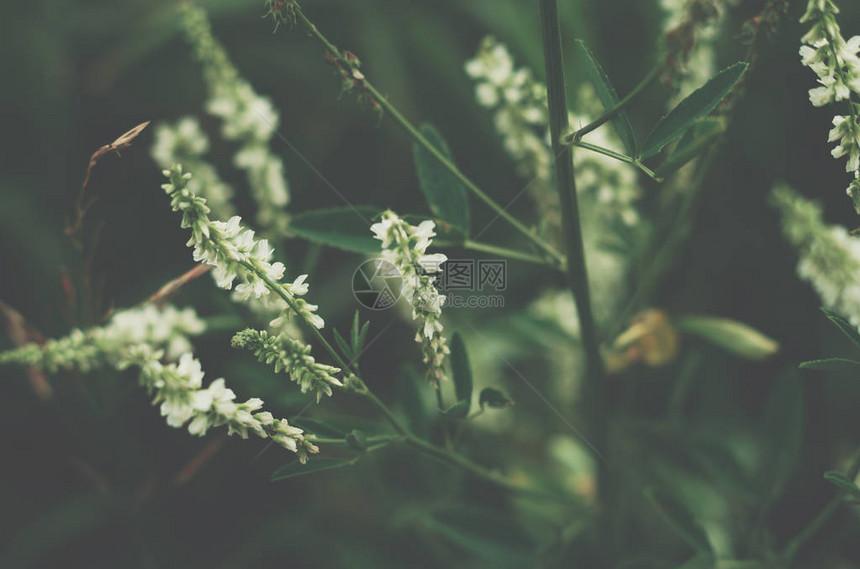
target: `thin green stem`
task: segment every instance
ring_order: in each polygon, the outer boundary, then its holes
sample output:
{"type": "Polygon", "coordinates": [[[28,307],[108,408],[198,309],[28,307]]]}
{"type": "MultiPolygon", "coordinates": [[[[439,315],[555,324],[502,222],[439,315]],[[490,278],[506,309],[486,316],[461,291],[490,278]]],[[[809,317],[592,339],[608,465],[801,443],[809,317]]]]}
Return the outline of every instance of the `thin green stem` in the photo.
{"type": "Polygon", "coordinates": [[[616,117],[640,94],[658,77],[663,67],[662,65],[658,65],[653,68],[639,84],[613,108],[605,113],[600,117],[577,131],[568,133],[562,136],[562,144],[567,145],[576,145],[587,134],[595,130],[616,117]]]}
{"type": "MultiPolygon", "coordinates": [[[[605,378],[604,363],[600,353],[597,332],[592,312],[587,272],[578,207],[571,147],[561,146],[560,135],[569,129],[560,29],[556,0],[540,0],[540,8],[547,81],[550,127],[553,153],[557,158],[555,162],[557,187],[559,194],[568,263],[568,279],[579,317],[581,336],[586,358],[586,375],[583,395],[584,407],[587,413],[588,435],[592,444],[599,449],[604,448],[606,425],[605,378]]],[[[605,485],[605,473],[601,472],[598,477],[598,496],[605,485]]]]}
{"type": "Polygon", "coordinates": [[[488,253],[515,260],[519,260],[531,263],[551,266],[560,270],[564,270],[565,265],[551,264],[544,258],[524,252],[500,246],[470,240],[466,239],[461,245],[464,249],[488,253]]]}
{"type": "MultiPolygon", "coordinates": [[[[471,192],[549,256],[559,264],[563,263],[564,258],[554,247],[542,238],[533,230],[524,225],[462,173],[450,159],[426,139],[416,127],[403,115],[369,82],[365,76],[356,69],[353,75],[354,79],[360,83],[362,87],[419,144],[458,179],[471,192]]],[[[341,51],[323,35],[315,25],[311,22],[300,8],[296,8],[295,12],[298,19],[309,32],[320,41],[337,61],[346,61],[341,51]]]]}
{"type": "MultiPolygon", "coordinates": [[[[832,517],[841,507],[844,501],[841,490],[831,501],[799,534],[788,543],[783,552],[782,557],[789,565],[800,549],[819,531],[823,528],[832,517]]],[[[860,472],[860,451],[857,451],[852,460],[846,473],[847,479],[854,480],[860,472]]]]}
{"type": "Polygon", "coordinates": [[[663,179],[659,177],[639,160],[634,158],[611,150],[600,146],[581,141],[577,141],[572,145],[588,150],[592,151],[634,166],[656,181],[661,183],[663,179]]]}

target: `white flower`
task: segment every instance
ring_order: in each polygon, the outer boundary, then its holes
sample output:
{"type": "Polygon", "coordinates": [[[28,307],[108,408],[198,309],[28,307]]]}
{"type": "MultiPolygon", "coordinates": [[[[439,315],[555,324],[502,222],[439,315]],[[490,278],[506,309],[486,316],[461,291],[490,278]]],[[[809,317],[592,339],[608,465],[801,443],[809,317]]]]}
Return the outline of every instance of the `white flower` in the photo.
{"type": "Polygon", "coordinates": [[[428,366],[431,379],[435,382],[445,379],[444,362],[446,356],[450,351],[442,334],[443,328],[439,319],[445,299],[434,286],[432,275],[442,270],[441,265],[448,260],[444,254],[425,254],[435,235],[435,223],[429,220],[422,221],[418,226],[412,226],[390,211],[382,213],[380,221],[371,227],[374,237],[382,242],[382,258],[398,269],[401,277],[401,294],[411,306],[413,319],[419,320],[419,329],[415,337],[416,342],[421,343],[424,361],[428,366]]]}

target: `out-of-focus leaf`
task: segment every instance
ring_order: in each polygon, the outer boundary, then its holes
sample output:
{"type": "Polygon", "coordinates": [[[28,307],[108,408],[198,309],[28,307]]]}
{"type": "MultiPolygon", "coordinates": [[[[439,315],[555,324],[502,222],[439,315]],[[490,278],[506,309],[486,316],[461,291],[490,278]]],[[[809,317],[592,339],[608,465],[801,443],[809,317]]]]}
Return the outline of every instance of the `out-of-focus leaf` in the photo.
{"type": "Polygon", "coordinates": [[[352,448],[356,450],[362,451],[367,449],[367,438],[364,432],[357,429],[353,429],[346,437],[346,441],[348,445],[352,448]]]}
{"type": "MultiPolygon", "coordinates": [[[[470,218],[468,198],[463,183],[446,168],[422,145],[414,143],[414,156],[420,188],[424,194],[430,208],[434,215],[460,229],[464,234],[468,235],[470,228],[470,218]]],[[[448,159],[453,162],[453,158],[446,142],[436,128],[429,124],[425,124],[420,127],[421,133],[430,143],[435,148],[448,159]]]]}
{"type": "Polygon", "coordinates": [[[495,408],[503,408],[512,406],[516,403],[509,396],[499,389],[488,387],[481,390],[479,398],[479,403],[482,408],[486,407],[495,408]]]}
{"type": "Polygon", "coordinates": [[[780,345],[775,341],[747,325],[733,320],[707,316],[687,316],[678,320],[675,324],[680,331],[695,335],[736,355],[750,359],[762,359],[770,356],[777,352],[780,345]]]}
{"type": "Polygon", "coordinates": [[[726,132],[726,121],[718,118],[703,118],[692,125],[684,135],[672,153],[657,169],[654,173],[659,177],[663,177],[679,169],[716,141],[726,132]]]}
{"type": "Polygon", "coordinates": [[[445,416],[456,418],[465,418],[468,414],[469,408],[468,401],[462,400],[456,403],[443,412],[445,416]]]}
{"type": "Polygon", "coordinates": [[[353,465],[357,459],[317,458],[311,458],[307,463],[303,464],[297,460],[290,462],[279,468],[271,475],[271,481],[277,481],[315,473],[344,467],[353,465]]]}
{"type": "MultiPolygon", "coordinates": [[[[577,40],[577,44],[582,55],[589,78],[601,103],[606,111],[610,111],[618,105],[619,99],[616,92],[603,68],[586,44],[581,40],[577,40]]],[[[621,111],[611,122],[618,135],[630,156],[635,156],[637,152],[637,146],[633,129],[626,111],[621,111]]]]}
{"type": "Polygon", "coordinates": [[[855,499],[860,499],[860,487],[859,487],[843,473],[836,471],[829,471],[824,474],[824,479],[833,484],[849,496],[855,499]]]}
{"type": "Polygon", "coordinates": [[[452,338],[451,345],[451,362],[456,395],[458,402],[465,402],[465,413],[468,414],[471,404],[473,388],[473,379],[465,344],[462,337],[459,333],[455,333],[452,338]]]}
{"type": "Polygon", "coordinates": [[[860,348],[860,333],[857,328],[840,315],[826,308],[822,307],[821,309],[828,319],[830,319],[843,333],[846,336],[860,348]]]}
{"type": "Polygon", "coordinates": [[[802,369],[806,369],[822,371],[860,371],[860,362],[844,358],[830,358],[826,359],[814,360],[802,362],[799,366],[802,369]]]}
{"type": "Polygon", "coordinates": [[[670,528],[699,553],[711,553],[710,543],[704,530],[700,524],[684,506],[662,493],[658,493],[654,488],[645,491],[647,499],[651,502],[670,528]]]}
{"type": "Polygon", "coordinates": [[[374,238],[370,230],[371,221],[381,210],[371,206],[357,206],[315,210],[297,214],[291,218],[289,230],[294,234],[309,241],[355,253],[368,254],[377,253],[380,249],[380,242],[374,238]]]}
{"type": "Polygon", "coordinates": [[[412,366],[404,365],[401,369],[396,386],[399,401],[411,431],[420,437],[425,439],[429,436],[433,413],[425,398],[428,391],[427,383],[412,366]]]}
{"type": "Polygon", "coordinates": [[[779,376],[764,409],[761,428],[762,462],[761,480],[762,488],[768,490],[770,500],[775,500],[784,493],[794,475],[801,455],[803,442],[804,411],[802,381],[798,373],[793,369],[779,376]]]}
{"type": "Polygon", "coordinates": [[[671,111],[657,123],[642,145],[641,158],[648,158],[654,156],[668,143],[683,135],[694,122],[710,114],[729,93],[740,80],[748,68],[748,64],[739,62],[718,74],[702,87],[683,100],[671,111]]]}
{"type": "Polygon", "coordinates": [[[20,567],[27,566],[58,548],[69,543],[106,523],[119,511],[107,496],[99,495],[81,495],[68,500],[55,509],[41,516],[31,524],[25,527],[15,535],[11,546],[5,556],[5,562],[1,563],[4,567],[20,567]]]}
{"type": "Polygon", "coordinates": [[[451,508],[422,515],[415,520],[421,527],[486,560],[494,560],[508,566],[516,565],[520,567],[531,566],[528,562],[532,560],[536,552],[536,545],[529,539],[525,530],[518,525],[515,520],[502,514],[464,508],[451,508]]]}

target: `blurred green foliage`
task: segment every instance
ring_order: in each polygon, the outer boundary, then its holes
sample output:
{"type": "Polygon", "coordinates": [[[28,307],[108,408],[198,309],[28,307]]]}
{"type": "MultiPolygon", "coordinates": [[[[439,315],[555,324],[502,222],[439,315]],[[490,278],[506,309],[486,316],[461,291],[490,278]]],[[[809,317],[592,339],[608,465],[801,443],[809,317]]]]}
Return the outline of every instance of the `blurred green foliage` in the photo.
{"type": "MultiPolygon", "coordinates": [[[[806,93],[813,79],[798,61],[800,3],[792,1],[789,15],[761,56],[732,119],[727,142],[704,188],[706,200],[680,259],[663,279],[652,303],[675,313],[711,313],[746,322],[780,341],[782,354],[766,362],[743,362],[694,339],[685,344],[680,360],[664,368],[631,370],[610,386],[615,414],[610,459],[622,458],[608,506],[622,513],[610,543],[597,545],[587,528],[586,508],[508,498],[500,492],[418,454],[384,451],[347,468],[270,484],[269,475],[287,459],[275,448],[212,437],[203,441],[167,427],[130,378],[119,374],[61,375],[51,381],[57,396],[47,404],[33,396],[24,373],[3,371],[0,383],[0,524],[3,567],[246,567],[260,563],[307,567],[526,567],[539,556],[546,565],[596,567],[604,546],[629,567],[664,567],[652,558],[682,563],[696,551],[747,555],[766,538],[778,546],[797,533],[834,494],[821,475],[858,442],[860,383],[786,371],[801,360],[852,354],[850,343],[819,314],[815,295],[794,277],[794,254],[781,238],[776,215],[764,198],[779,178],[826,203],[827,218],[853,227],[856,219],[842,192],[845,174],[828,153],[829,113],[809,106],[806,93]],[[644,493],[651,488],[671,488],[671,496],[644,493]],[[677,384],[688,391],[672,409],[677,384]]],[[[88,262],[63,233],[91,153],[137,123],[199,113],[204,94],[200,71],[179,34],[172,1],[36,0],[2,3],[2,105],[4,121],[0,175],[0,296],[49,337],[98,321],[97,304],[71,312],[61,277],[64,267],[77,287],[88,263],[105,280],[101,306],[134,304],[192,265],[183,234],[159,189],[161,176],[148,156],[148,133],[120,157],[101,162],[90,185],[99,198],[86,217],[90,229],[101,228],[94,256],[88,262]]],[[[355,1],[305,0],[305,9],[329,37],[360,55],[368,75],[409,118],[438,126],[460,167],[506,204],[522,187],[493,130],[490,116],[477,107],[462,65],[486,33],[494,34],[541,77],[543,70],[536,2],[517,0],[355,1]]],[[[282,111],[282,133],[314,167],[282,145],[293,195],[292,212],[342,205],[328,182],[354,202],[428,214],[416,180],[411,141],[388,119],[375,117],[338,93],[338,81],[316,44],[300,30],[281,29],[275,36],[257,0],[202,1],[239,70],[282,111]]],[[[654,63],[659,43],[658,11],[650,0],[564,0],[560,6],[571,63],[577,37],[586,40],[623,96],[654,63]]],[[[198,343],[209,377],[229,376],[243,393],[258,395],[292,416],[310,400],[245,356],[223,350],[241,314],[204,278],[185,289],[177,302],[195,304],[204,315],[231,313],[223,328],[198,343]]],[[[393,401],[417,432],[433,437],[432,396],[410,366],[395,374],[393,363],[416,358],[410,329],[392,315],[374,316],[362,366],[383,398],[393,401]]],[[[533,441],[571,432],[510,369],[500,380],[518,405],[503,411],[505,429],[464,434],[474,460],[492,465],[502,450],[518,457],[522,476],[541,477],[531,466],[547,458],[533,441]]],[[[505,310],[472,311],[468,318],[475,327],[507,329],[502,349],[542,389],[548,381],[548,365],[530,343],[544,324],[509,314],[560,277],[512,262],[505,310]]],[[[321,254],[312,278],[327,321],[346,331],[355,308],[350,287],[357,257],[325,248],[321,253],[295,239],[282,254],[295,266],[321,254]]],[[[844,511],[832,530],[818,535],[798,566],[845,567],[860,565],[856,514],[844,511]]],[[[660,116],[667,91],[656,87],[628,110],[635,131],[644,133],[660,116]]],[[[746,0],[731,12],[732,29],[761,9],[762,1],[746,0]]],[[[844,0],[843,29],[860,31],[860,8],[844,0]]],[[[725,65],[739,60],[745,48],[733,35],[724,38],[725,65]]],[[[345,402],[353,427],[370,423],[365,408],[345,402]]],[[[482,227],[494,216],[472,202],[473,224],[482,227]]],[[[492,348],[474,340],[468,344],[473,360],[492,348]]],[[[506,230],[496,223],[486,239],[504,243],[506,230]]],[[[229,164],[230,146],[214,147],[219,164],[229,164]]],[[[526,199],[512,209],[522,219],[532,214],[526,199]]],[[[586,80],[585,70],[568,68],[569,82],[586,80]]]]}

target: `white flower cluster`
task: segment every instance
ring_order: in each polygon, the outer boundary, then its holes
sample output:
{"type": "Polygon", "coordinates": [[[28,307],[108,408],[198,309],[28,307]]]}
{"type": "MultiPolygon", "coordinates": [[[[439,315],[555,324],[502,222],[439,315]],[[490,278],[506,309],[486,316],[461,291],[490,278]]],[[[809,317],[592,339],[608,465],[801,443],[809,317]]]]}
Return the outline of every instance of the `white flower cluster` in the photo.
{"type": "Polygon", "coordinates": [[[187,246],[194,247],[193,256],[195,261],[214,266],[213,275],[219,287],[230,290],[236,282],[234,297],[240,301],[262,301],[281,310],[281,316],[273,321],[271,325],[276,328],[281,327],[288,314],[288,309],[292,309],[309,324],[319,329],[324,327],[324,320],[315,313],[318,307],[308,303],[301,297],[308,292],[307,275],[301,275],[290,284],[280,283],[286,269],[282,262],[271,262],[273,250],[266,239],[256,239],[254,231],[243,227],[237,215],[224,222],[211,220],[205,199],[192,192],[188,185],[192,177],[180,164],[171,169],[163,172],[170,181],[161,186],[170,197],[173,210],[182,213],[182,227],[190,229],[192,234],[187,246]]]}
{"type": "Polygon", "coordinates": [[[428,365],[430,378],[435,382],[445,380],[444,361],[450,350],[442,333],[443,329],[440,319],[445,297],[435,288],[433,275],[441,271],[441,265],[448,260],[444,254],[426,254],[426,250],[433,241],[435,225],[433,221],[427,220],[416,226],[411,225],[389,210],[381,214],[381,221],[370,226],[374,237],[382,242],[381,260],[394,266],[399,271],[402,283],[400,292],[412,308],[412,316],[420,325],[414,341],[421,343],[424,363],[428,365]]]}
{"type": "Polygon", "coordinates": [[[836,116],[833,120],[834,127],[830,132],[829,141],[838,143],[832,152],[834,158],[848,157],[846,170],[855,175],[846,193],[852,198],[856,210],[860,214],[860,123],[858,117],[860,109],[853,99],[853,94],[860,94],[860,36],[854,36],[845,41],[835,16],[840,12],[833,0],[810,0],[801,22],[813,24],[811,28],[802,38],[804,45],[799,49],[803,64],[813,70],[818,77],[819,87],[809,90],[810,100],[814,106],[818,107],[846,100],[850,106],[849,116],[836,116]]]}
{"type": "MultiPolygon", "coordinates": [[[[543,221],[552,232],[560,233],[560,211],[557,193],[553,186],[553,156],[549,142],[548,114],[546,88],[534,79],[530,70],[526,68],[515,69],[512,56],[506,47],[491,37],[486,37],[482,42],[476,56],[465,64],[466,73],[476,81],[476,99],[480,106],[493,110],[496,130],[502,136],[504,147],[514,160],[520,175],[529,180],[529,189],[543,221]]],[[[579,192],[596,202],[600,214],[608,220],[618,220],[629,226],[637,223],[639,215],[634,205],[640,194],[635,173],[632,169],[620,166],[611,158],[583,150],[574,154],[579,192]]],[[[605,128],[589,133],[587,141],[619,152],[621,144],[612,132],[605,128]]],[[[586,116],[570,115],[571,125],[583,125],[591,121],[586,116]]],[[[595,99],[593,92],[584,88],[579,97],[584,100],[595,99]]],[[[595,114],[602,112],[598,107],[595,114]]]]}
{"type": "Polygon", "coordinates": [[[116,312],[105,326],[85,330],[75,329],[63,338],[48,340],[44,345],[28,344],[18,349],[0,354],[0,363],[12,363],[38,367],[54,373],[61,369],[75,369],[86,372],[104,365],[115,366],[125,355],[130,346],[144,343],[164,352],[167,358],[174,359],[192,348],[187,337],[201,334],[206,328],[191,307],[180,310],[170,305],[160,309],[150,303],[142,307],[116,312]]]}
{"type": "Polygon", "coordinates": [[[772,190],[772,200],[781,212],[783,229],[786,237],[799,251],[798,276],[810,283],[818,294],[824,306],[843,315],[855,326],[860,326],[860,240],[853,238],[843,226],[824,224],[821,207],[816,203],[802,198],[793,190],[783,185],[772,190]]]}
{"type": "Polygon", "coordinates": [[[177,163],[182,163],[188,171],[193,173],[194,177],[190,187],[196,193],[206,198],[213,215],[220,218],[227,218],[235,214],[231,201],[234,193],[232,188],[221,179],[216,169],[203,159],[210,146],[209,140],[194,117],[187,116],[180,119],[174,124],[160,123],[155,127],[153,145],[151,149],[151,156],[160,168],[166,169],[177,163]]]}
{"type": "Polygon", "coordinates": [[[262,227],[276,235],[283,235],[289,220],[286,209],[290,197],[282,160],[270,150],[269,145],[279,123],[279,116],[270,100],[257,94],[249,83],[239,75],[223,48],[213,36],[205,10],[187,4],[183,9],[182,26],[204,70],[209,96],[206,106],[208,112],[222,120],[222,134],[225,139],[240,143],[240,147],[234,159],[234,165],[246,172],[252,194],[258,205],[258,220],[262,227]]]}
{"type": "Polygon", "coordinates": [[[332,396],[332,386],[342,387],[342,383],[332,375],[341,372],[339,368],[319,363],[310,355],[311,347],[293,338],[283,335],[271,335],[264,331],[246,329],[236,334],[231,341],[232,347],[247,349],[260,361],[274,366],[275,374],[285,370],[300,387],[303,394],[309,391],[316,393],[317,403],[325,395],[332,396]]]}
{"type": "Polygon", "coordinates": [[[237,434],[245,440],[250,431],[262,438],[267,438],[298,455],[300,462],[306,462],[309,454],[318,453],[318,448],[304,438],[302,430],[290,425],[286,419],[275,419],[270,412],[262,411],[263,401],[256,397],[240,403],[235,402],[236,394],[227,387],[222,377],[213,381],[205,388],[201,387],[204,375],[200,362],[189,353],[183,354],[177,363],[162,364],[161,360],[162,354],[144,343],[132,349],[127,357],[120,363],[120,368],[132,366],[140,367],[140,382],[153,396],[153,404],[160,404],[160,411],[170,426],[181,429],[188,422],[188,433],[202,437],[209,429],[227,425],[229,435],[237,434]]]}

